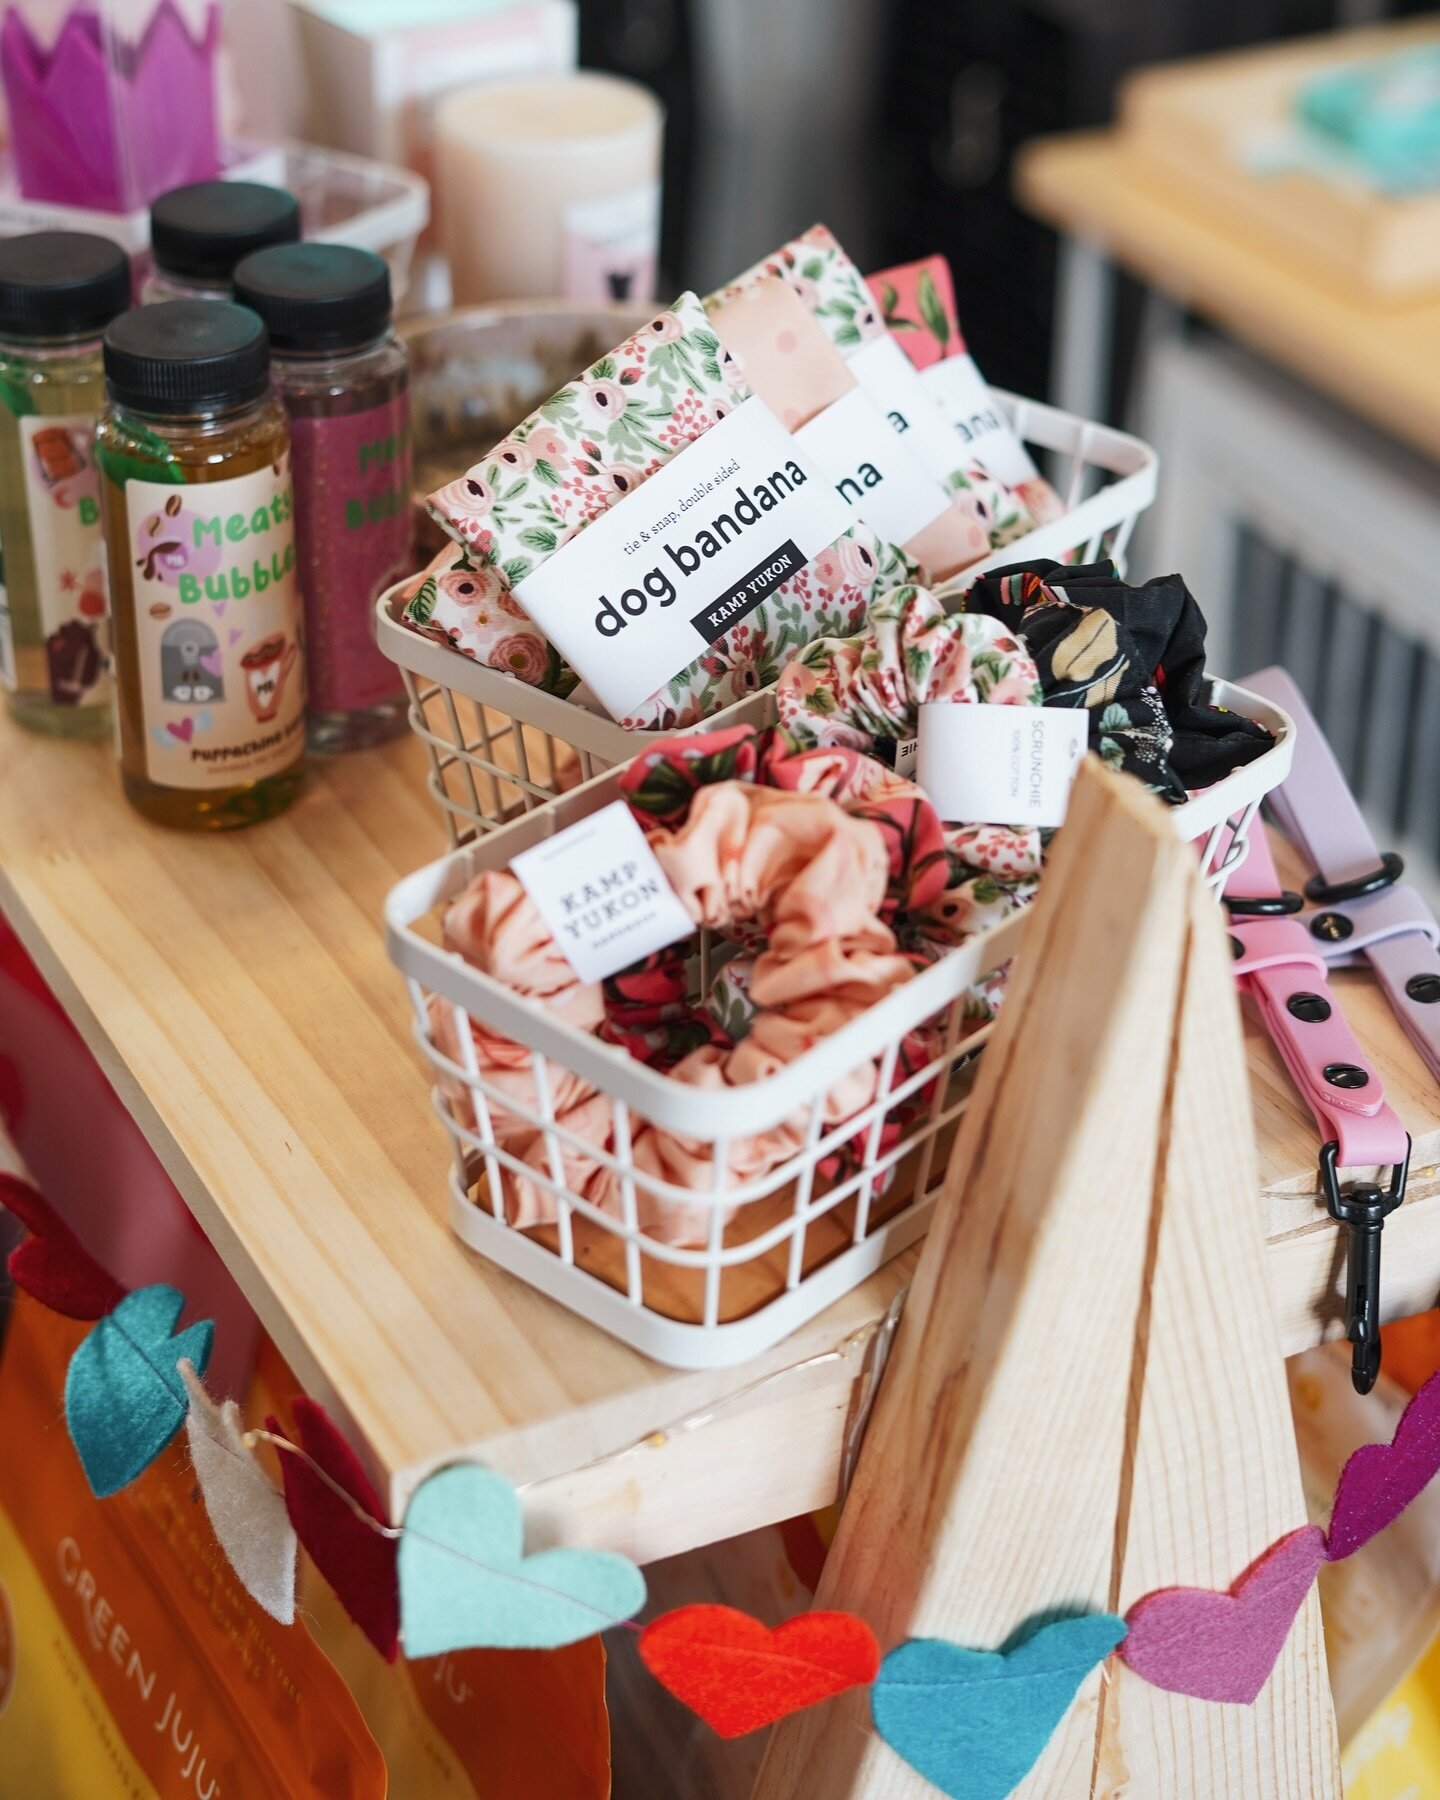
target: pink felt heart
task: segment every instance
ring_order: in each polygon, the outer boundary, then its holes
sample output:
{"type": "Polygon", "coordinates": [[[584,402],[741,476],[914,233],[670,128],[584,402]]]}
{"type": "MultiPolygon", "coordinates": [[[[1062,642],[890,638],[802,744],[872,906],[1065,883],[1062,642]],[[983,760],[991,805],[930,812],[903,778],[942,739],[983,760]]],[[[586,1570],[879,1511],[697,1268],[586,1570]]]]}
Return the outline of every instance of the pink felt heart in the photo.
{"type": "Polygon", "coordinates": [[[227,602],[223,600],[211,602],[211,609],[216,617],[223,617],[225,612],[227,602]]]}
{"type": "Polygon", "coordinates": [[[221,653],[218,649],[201,655],[199,660],[201,668],[207,673],[216,677],[220,676],[223,666],[223,659],[221,653]]]}
{"type": "Polygon", "coordinates": [[[228,642],[232,648],[244,635],[244,628],[230,628],[228,634],[228,642]]]}
{"type": "Polygon", "coordinates": [[[1276,1541],[1226,1592],[1194,1588],[1166,1588],[1141,1597],[1126,1614],[1127,1635],[1118,1653],[1135,1673],[1155,1687],[1207,1700],[1240,1704],[1252,1704],[1268,1679],[1295,1618],[1314,1581],[1324,1554],[1325,1536],[1316,1526],[1305,1526],[1276,1541]]]}
{"type": "Polygon", "coordinates": [[[177,723],[173,722],[167,722],[166,730],[176,739],[188,743],[192,740],[194,729],[194,722],[192,718],[187,717],[177,723]]]}
{"type": "Polygon", "coordinates": [[[1344,1465],[1337,1487],[1326,1544],[1326,1560],[1338,1561],[1351,1555],[1392,1522],[1417,1497],[1440,1470],[1440,1376],[1433,1375],[1410,1400],[1389,1443],[1365,1445],[1355,1451],[1344,1465]]]}

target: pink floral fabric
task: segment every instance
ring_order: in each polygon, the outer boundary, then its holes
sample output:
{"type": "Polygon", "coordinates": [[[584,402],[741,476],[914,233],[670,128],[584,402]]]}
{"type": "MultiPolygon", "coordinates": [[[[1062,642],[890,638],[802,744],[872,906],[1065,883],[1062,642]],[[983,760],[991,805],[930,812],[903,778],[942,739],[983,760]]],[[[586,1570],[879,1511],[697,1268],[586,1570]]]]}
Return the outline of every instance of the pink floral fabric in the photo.
{"type": "MultiPolygon", "coordinates": [[[[725,350],[694,295],[686,294],[543,404],[466,474],[430,495],[430,511],[461,546],[458,555],[423,576],[405,611],[406,622],[468,656],[554,693],[568,694],[578,679],[525,614],[512,591],[537,566],[719,422],[750,393],[736,360],[725,350]]],[[[914,563],[858,525],[621,722],[628,729],[685,728],[772,682],[792,651],[815,636],[858,627],[873,597],[915,573],[914,563]]]]}

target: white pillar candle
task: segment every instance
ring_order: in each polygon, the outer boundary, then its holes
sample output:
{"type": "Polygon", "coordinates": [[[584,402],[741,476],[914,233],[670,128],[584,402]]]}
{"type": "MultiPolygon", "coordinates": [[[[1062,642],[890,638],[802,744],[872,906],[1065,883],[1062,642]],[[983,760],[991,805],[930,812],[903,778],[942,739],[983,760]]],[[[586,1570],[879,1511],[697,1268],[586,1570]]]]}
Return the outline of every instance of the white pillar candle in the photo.
{"type": "Polygon", "coordinates": [[[456,303],[557,296],[596,301],[650,300],[655,296],[663,109],[651,91],[633,82],[594,72],[480,85],[449,94],[435,113],[439,213],[456,303]]]}

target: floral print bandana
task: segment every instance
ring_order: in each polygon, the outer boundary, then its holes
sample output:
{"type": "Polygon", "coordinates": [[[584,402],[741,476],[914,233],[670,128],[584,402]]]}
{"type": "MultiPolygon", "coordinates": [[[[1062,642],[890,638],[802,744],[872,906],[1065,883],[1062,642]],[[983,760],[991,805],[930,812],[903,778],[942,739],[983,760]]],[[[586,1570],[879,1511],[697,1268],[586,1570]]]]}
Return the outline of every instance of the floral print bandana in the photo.
{"type": "MultiPolygon", "coordinates": [[[[868,289],[887,326],[915,368],[921,371],[953,358],[970,358],[959,323],[950,267],[945,257],[937,255],[886,270],[868,278],[868,289]]],[[[1024,481],[1014,480],[1018,471],[1008,470],[1014,484],[1010,489],[1039,525],[1063,516],[1065,505],[1051,485],[1036,473],[1024,481]]],[[[984,381],[970,359],[976,388],[985,395],[984,381]]],[[[1000,420],[1005,418],[998,402],[990,402],[1000,420]]]]}
{"type": "MultiPolygon", "coordinates": [[[[782,277],[795,291],[841,353],[850,357],[867,344],[887,337],[888,325],[860,270],[825,225],[817,224],[761,261],[707,300],[708,307],[732,298],[767,276],[782,277]]],[[[934,471],[983,529],[992,550],[1006,546],[1036,527],[1037,517],[1022,494],[993,479],[967,456],[957,439],[955,467],[934,471]]]]}
{"type": "MultiPolygon", "coordinates": [[[[466,474],[430,496],[430,511],[462,547],[445,567],[428,571],[406,608],[406,622],[475,659],[552,692],[567,693],[578,680],[526,616],[511,590],[537,566],[750,396],[738,363],[725,350],[694,295],[686,294],[544,403],[466,474]]],[[[858,524],[620,723],[633,730],[686,727],[771,683],[791,653],[813,637],[858,625],[874,596],[914,573],[913,563],[858,524]]]]}

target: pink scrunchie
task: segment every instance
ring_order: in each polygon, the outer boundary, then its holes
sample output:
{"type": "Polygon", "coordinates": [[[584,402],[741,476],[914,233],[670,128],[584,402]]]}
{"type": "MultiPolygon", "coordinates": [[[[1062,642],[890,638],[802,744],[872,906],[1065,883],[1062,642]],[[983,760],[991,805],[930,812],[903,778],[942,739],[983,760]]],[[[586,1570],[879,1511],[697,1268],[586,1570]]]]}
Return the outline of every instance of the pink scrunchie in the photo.
{"type": "MultiPolygon", "coordinates": [[[[752,927],[764,944],[754,961],[750,991],[759,1010],[747,1037],[729,1049],[709,1044],[689,1053],[670,1072],[671,1079],[714,1090],[765,1078],[850,1021],[916,972],[880,915],[886,896],[890,856],[879,826],[818,793],[787,791],[728,781],[698,791],[684,825],[650,835],[657,856],[695,923],[735,934],[752,927]]],[[[445,944],[494,977],[561,1012],[581,1030],[597,1030],[604,1015],[601,989],[580,984],[512,874],[486,871],[452,904],[445,918],[445,944]]],[[[631,1149],[640,1172],[679,1187],[707,1191],[714,1186],[713,1146],[639,1120],[631,1149]]],[[[796,1152],[806,1139],[807,1109],[767,1132],[737,1136],[725,1149],[731,1183],[757,1180],[796,1152]]],[[[551,1062],[555,1119],[598,1149],[611,1149],[613,1122],[605,1096],[551,1062]]],[[[524,1047],[471,1023],[477,1063],[489,1083],[536,1109],[532,1059],[524,1047]]],[[[636,1188],[640,1228],[668,1243],[705,1241],[714,1209],[669,1204],[636,1188]]],[[[607,1212],[619,1213],[622,1198],[614,1174],[580,1148],[567,1145],[563,1157],[567,1186],[607,1212]]],[[[494,1105],[491,1122],[497,1144],[548,1176],[543,1132],[494,1105]]],[[[838,1124],[868,1104],[876,1092],[877,1066],[868,1061],[842,1079],[824,1100],[826,1123],[838,1124]]],[[[554,1219],[553,1197],[541,1186],[517,1177],[507,1182],[507,1218],[527,1227],[554,1219]]],[[[429,1014],[437,1047],[463,1067],[453,1007],[432,997],[429,1014]]],[[[450,1081],[443,1086],[461,1121],[472,1124],[467,1091],[450,1081]]]]}

